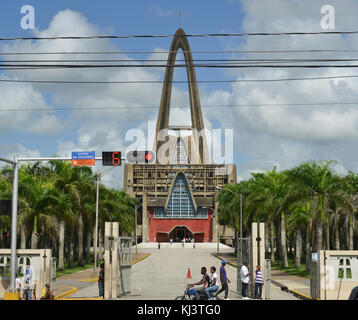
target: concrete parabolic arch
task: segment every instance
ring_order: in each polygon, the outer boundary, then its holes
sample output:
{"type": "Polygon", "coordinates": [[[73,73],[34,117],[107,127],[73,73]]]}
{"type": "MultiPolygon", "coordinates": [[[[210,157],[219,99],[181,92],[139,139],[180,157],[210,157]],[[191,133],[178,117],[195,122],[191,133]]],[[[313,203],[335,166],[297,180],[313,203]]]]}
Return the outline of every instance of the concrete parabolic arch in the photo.
{"type": "MultiPolygon", "coordinates": [[[[166,68],[157,123],[156,130],[156,134],[154,142],[154,148],[156,153],[160,148],[168,139],[161,141],[159,137],[159,132],[165,133],[163,135],[168,135],[170,109],[174,68],[176,58],[179,48],[183,51],[185,60],[188,82],[191,119],[193,134],[194,140],[199,150],[198,162],[201,164],[208,159],[208,149],[204,130],[204,126],[196,77],[193,60],[189,43],[185,33],[180,27],[175,34],[171,45],[166,68]],[[197,136],[197,132],[201,134],[201,139],[197,136]]],[[[188,156],[191,160],[191,155],[188,156]]],[[[157,158],[159,158],[157,153],[157,158]]]]}

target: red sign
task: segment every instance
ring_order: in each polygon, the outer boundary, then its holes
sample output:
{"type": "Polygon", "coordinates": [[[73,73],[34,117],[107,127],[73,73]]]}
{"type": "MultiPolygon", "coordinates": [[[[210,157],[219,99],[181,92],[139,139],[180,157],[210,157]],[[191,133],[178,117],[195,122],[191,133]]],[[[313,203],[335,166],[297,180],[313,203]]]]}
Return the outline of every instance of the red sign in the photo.
{"type": "Polygon", "coordinates": [[[75,159],[77,160],[72,160],[72,166],[94,166],[95,164],[95,159],[75,159]]]}

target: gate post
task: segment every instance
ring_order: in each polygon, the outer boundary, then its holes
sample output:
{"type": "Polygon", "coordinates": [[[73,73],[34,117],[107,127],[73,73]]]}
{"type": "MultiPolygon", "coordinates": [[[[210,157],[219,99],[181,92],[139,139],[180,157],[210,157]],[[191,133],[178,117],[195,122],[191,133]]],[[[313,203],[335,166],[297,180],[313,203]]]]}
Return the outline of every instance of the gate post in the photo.
{"type": "MultiPolygon", "coordinates": [[[[254,296],[255,274],[256,266],[260,263],[262,274],[264,279],[266,278],[265,253],[265,223],[252,223],[252,259],[250,263],[250,268],[252,273],[251,282],[251,295],[254,296]]],[[[262,289],[262,296],[266,298],[265,291],[265,284],[262,289]]]]}
{"type": "Polygon", "coordinates": [[[269,299],[271,298],[270,294],[271,280],[271,259],[267,259],[265,260],[264,277],[264,284],[263,288],[265,288],[265,290],[263,292],[265,299],[269,299]]]}
{"type": "Polygon", "coordinates": [[[104,295],[105,299],[117,298],[117,290],[118,266],[118,258],[117,254],[118,250],[118,245],[117,245],[119,230],[119,226],[118,222],[105,222],[105,251],[104,258],[105,264],[104,295]]]}

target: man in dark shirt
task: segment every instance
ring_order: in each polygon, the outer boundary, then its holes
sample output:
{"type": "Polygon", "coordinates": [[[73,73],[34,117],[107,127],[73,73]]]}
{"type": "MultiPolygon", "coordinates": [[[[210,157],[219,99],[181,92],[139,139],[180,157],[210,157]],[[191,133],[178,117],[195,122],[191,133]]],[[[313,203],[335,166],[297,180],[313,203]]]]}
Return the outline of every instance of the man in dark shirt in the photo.
{"type": "Polygon", "coordinates": [[[104,266],[103,262],[100,266],[100,271],[98,281],[99,292],[99,296],[104,298],[104,266]]]}
{"type": "Polygon", "coordinates": [[[191,284],[188,284],[192,287],[196,285],[200,285],[203,284],[203,287],[197,288],[194,289],[194,292],[196,300],[200,300],[200,295],[201,293],[205,295],[205,289],[209,286],[210,278],[207,274],[207,270],[206,267],[202,267],[201,270],[202,278],[199,282],[191,284]]]}
{"type": "Polygon", "coordinates": [[[221,289],[214,295],[216,296],[221,293],[221,292],[225,290],[225,298],[227,301],[228,297],[228,283],[230,283],[230,281],[227,277],[225,266],[226,266],[227,261],[223,260],[222,261],[222,265],[220,269],[220,280],[222,285],[221,289]]]}

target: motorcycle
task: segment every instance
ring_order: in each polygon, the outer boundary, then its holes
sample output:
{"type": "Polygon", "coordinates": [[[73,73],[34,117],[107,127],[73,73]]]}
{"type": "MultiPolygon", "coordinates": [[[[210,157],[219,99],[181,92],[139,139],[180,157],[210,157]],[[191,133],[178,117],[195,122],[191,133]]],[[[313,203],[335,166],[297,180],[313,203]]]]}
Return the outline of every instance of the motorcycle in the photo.
{"type": "MultiPolygon", "coordinates": [[[[194,290],[193,288],[192,290],[190,285],[187,285],[183,295],[179,296],[176,297],[175,300],[196,300],[195,293],[194,295],[194,290]]],[[[205,292],[200,292],[199,295],[199,300],[208,300],[207,296],[205,292]]],[[[217,292],[215,291],[210,294],[212,298],[212,299],[221,300],[219,297],[213,295],[217,292]]]]}

